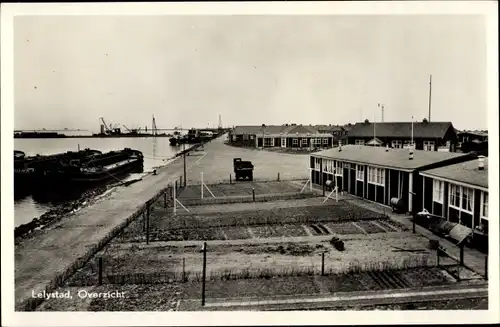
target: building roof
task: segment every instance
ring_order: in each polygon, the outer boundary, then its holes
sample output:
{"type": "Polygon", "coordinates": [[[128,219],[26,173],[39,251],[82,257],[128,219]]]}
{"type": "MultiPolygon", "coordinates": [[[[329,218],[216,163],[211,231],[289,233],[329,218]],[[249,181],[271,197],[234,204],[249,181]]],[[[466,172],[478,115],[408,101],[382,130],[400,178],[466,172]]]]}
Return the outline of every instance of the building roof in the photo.
{"type": "Polygon", "coordinates": [[[272,134],[308,134],[320,134],[319,130],[316,126],[302,125],[266,125],[264,126],[255,125],[251,126],[237,126],[233,129],[232,134],[239,135],[261,135],[264,133],[265,135],[272,134]]]}
{"type": "Polygon", "coordinates": [[[470,131],[464,130],[466,131],[460,131],[456,134],[463,135],[469,135],[484,136],[488,136],[488,131],[470,131]]]}
{"type": "MultiPolygon", "coordinates": [[[[443,138],[450,127],[454,128],[451,122],[413,122],[413,138],[443,138]]],[[[378,137],[394,137],[411,138],[412,122],[375,122],[375,135],[378,137]]],[[[357,123],[348,131],[348,137],[373,137],[374,133],[374,123],[357,123]]]]}
{"type": "Polygon", "coordinates": [[[345,145],[340,152],[338,147],[314,153],[311,155],[328,159],[333,159],[391,168],[395,168],[401,170],[410,171],[443,161],[456,158],[469,156],[468,154],[460,153],[416,150],[414,150],[414,155],[412,160],[409,159],[409,149],[388,149],[384,147],[377,147],[361,145],[345,145]]]}
{"type": "Polygon", "coordinates": [[[488,158],[484,158],[484,170],[479,170],[478,165],[478,160],[473,160],[461,163],[454,164],[438,168],[431,169],[424,172],[421,174],[428,176],[446,179],[459,182],[481,187],[488,188],[488,158]]]}

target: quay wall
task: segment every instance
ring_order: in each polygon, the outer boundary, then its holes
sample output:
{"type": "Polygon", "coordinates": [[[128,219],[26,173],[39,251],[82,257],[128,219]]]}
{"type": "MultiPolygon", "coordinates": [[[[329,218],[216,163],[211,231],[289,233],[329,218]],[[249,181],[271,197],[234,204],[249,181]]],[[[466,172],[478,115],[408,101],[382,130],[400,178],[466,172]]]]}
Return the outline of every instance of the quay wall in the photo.
{"type": "MultiPolygon", "coordinates": [[[[113,238],[146,209],[147,204],[165,193],[169,185],[173,185],[182,176],[184,169],[184,156],[179,156],[168,165],[157,169],[157,175],[148,175],[141,181],[119,189],[110,198],[98,202],[82,210],[69,219],[63,219],[50,228],[37,235],[22,241],[15,248],[15,311],[26,311],[33,310],[41,303],[42,299],[33,299],[32,294],[44,291],[51,292],[88,261],[113,238]]],[[[193,151],[186,155],[187,184],[199,183],[202,171],[205,184],[214,183],[227,180],[232,172],[233,158],[238,157],[252,161],[255,166],[254,173],[255,180],[275,180],[278,172],[283,179],[306,179],[308,175],[308,157],[286,154],[235,148],[224,145],[225,135],[203,145],[204,151],[193,151]]]]}

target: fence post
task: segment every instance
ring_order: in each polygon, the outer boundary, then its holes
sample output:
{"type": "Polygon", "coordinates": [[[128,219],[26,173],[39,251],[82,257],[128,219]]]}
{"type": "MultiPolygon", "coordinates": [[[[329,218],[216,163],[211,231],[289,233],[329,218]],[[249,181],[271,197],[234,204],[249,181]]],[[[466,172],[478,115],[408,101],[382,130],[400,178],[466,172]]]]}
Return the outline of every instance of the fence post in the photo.
{"type": "Polygon", "coordinates": [[[277,176],[277,181],[280,181],[280,174],[278,171],[277,176]]]}
{"type": "Polygon", "coordinates": [[[440,265],[440,254],[439,252],[440,250],[438,246],[436,253],[437,253],[437,267],[441,266],[440,265]]]}
{"type": "Polygon", "coordinates": [[[252,188],[252,194],[253,202],[255,202],[255,190],[256,189],[252,188]]]}
{"type": "Polygon", "coordinates": [[[143,211],[142,214],[142,219],[143,217],[142,222],[143,222],[142,227],[143,227],[142,230],[144,233],[146,230],[146,218],[145,211],[143,211]]]}
{"type": "Polygon", "coordinates": [[[178,182],[176,179],[175,184],[175,189],[177,192],[178,188],[178,182]]]}
{"type": "Polygon", "coordinates": [[[183,258],[182,263],[182,282],[186,282],[185,273],[185,258],[183,258]]]}
{"type": "Polygon", "coordinates": [[[321,276],[324,276],[324,267],[325,269],[324,262],[325,254],[323,251],[322,256],[321,271],[321,276]]]}
{"type": "Polygon", "coordinates": [[[151,203],[147,202],[147,206],[146,221],[146,243],[149,244],[149,226],[150,220],[149,222],[150,216],[150,204],[151,203]]]}
{"type": "Polygon", "coordinates": [[[464,246],[462,242],[460,245],[460,265],[462,265],[463,267],[464,263],[464,246]]]}
{"type": "Polygon", "coordinates": [[[229,179],[231,185],[232,183],[232,174],[229,174],[229,179]]]}
{"type": "Polygon", "coordinates": [[[202,306],[206,305],[205,304],[205,291],[206,273],[206,250],[207,246],[206,242],[204,242],[203,247],[203,264],[202,283],[202,306]]]}
{"type": "Polygon", "coordinates": [[[99,285],[102,285],[103,267],[103,261],[102,257],[99,257],[99,280],[98,278],[99,285]]]}
{"type": "Polygon", "coordinates": [[[488,280],[488,255],[486,255],[485,258],[485,279],[488,280]]]}
{"type": "Polygon", "coordinates": [[[182,174],[180,177],[179,175],[179,188],[181,188],[183,184],[182,183],[182,176],[183,178],[182,174]]]}

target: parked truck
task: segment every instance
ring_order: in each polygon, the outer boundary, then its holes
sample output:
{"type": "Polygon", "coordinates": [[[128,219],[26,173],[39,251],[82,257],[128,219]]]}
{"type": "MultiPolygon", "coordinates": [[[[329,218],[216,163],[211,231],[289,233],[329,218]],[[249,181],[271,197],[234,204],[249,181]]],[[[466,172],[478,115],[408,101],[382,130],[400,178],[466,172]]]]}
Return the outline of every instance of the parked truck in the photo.
{"type": "Polygon", "coordinates": [[[243,162],[241,158],[234,158],[233,161],[234,171],[236,180],[240,180],[241,179],[243,180],[247,178],[251,181],[253,180],[253,169],[254,167],[251,161],[244,161],[243,162]]]}

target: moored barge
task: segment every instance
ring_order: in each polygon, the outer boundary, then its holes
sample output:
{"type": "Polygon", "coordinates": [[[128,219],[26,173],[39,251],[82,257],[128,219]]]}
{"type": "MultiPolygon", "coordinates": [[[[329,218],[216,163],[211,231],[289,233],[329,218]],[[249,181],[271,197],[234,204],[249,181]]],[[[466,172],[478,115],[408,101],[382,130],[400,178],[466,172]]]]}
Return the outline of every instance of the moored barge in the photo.
{"type": "Polygon", "coordinates": [[[64,189],[68,187],[75,189],[87,188],[111,181],[120,181],[120,177],[126,174],[134,172],[143,172],[143,154],[139,151],[128,148],[122,150],[96,154],[84,158],[61,160],[58,164],[43,170],[42,174],[37,174],[37,184],[43,187],[64,189]]]}

